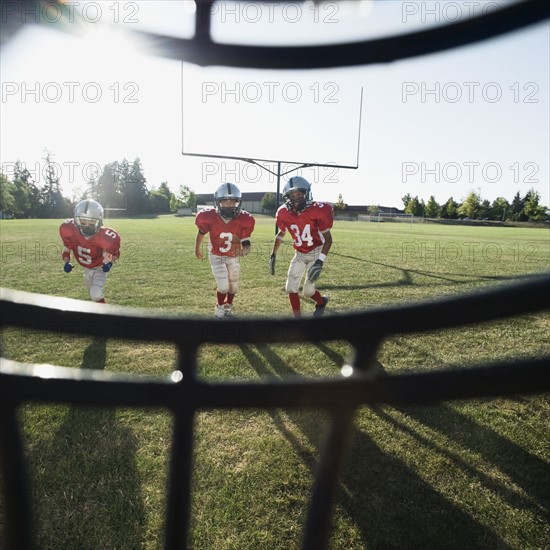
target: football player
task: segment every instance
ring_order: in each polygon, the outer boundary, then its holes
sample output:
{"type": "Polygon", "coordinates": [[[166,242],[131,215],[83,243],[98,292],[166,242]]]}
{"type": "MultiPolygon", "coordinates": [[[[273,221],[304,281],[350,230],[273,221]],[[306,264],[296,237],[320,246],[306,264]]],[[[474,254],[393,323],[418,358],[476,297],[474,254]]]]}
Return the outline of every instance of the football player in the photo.
{"type": "Polygon", "coordinates": [[[232,183],[224,183],[216,189],[214,196],[215,208],[207,207],[196,214],[195,223],[198,229],[195,242],[195,256],[199,259],[204,258],[201,246],[205,235],[209,234],[208,256],[217,285],[215,313],[215,317],[220,319],[231,315],[233,300],[238,289],[240,277],[240,256],[245,256],[249,254],[251,249],[251,242],[250,238],[255,226],[255,220],[251,214],[241,209],[242,194],[236,185],[232,183]]]}
{"type": "Polygon", "coordinates": [[[92,302],[105,303],[103,289],[108,275],[114,263],[120,256],[120,236],[115,230],[103,226],[104,210],[100,204],[93,200],[83,200],[75,206],[74,217],[65,221],[60,227],[60,234],[64,247],[62,254],[65,272],[70,273],[74,267],[71,261],[71,252],[75,259],[84,269],[84,281],[92,302]]]}
{"type": "Polygon", "coordinates": [[[316,282],[320,275],[328,253],[332,245],[331,229],[333,225],[333,211],[331,205],[320,202],[313,202],[311,192],[311,185],[305,178],[298,176],[293,176],[289,180],[283,189],[283,198],[285,202],[277,211],[276,220],[278,231],[274,242],[270,260],[270,273],[274,276],[277,251],[288,230],[292,236],[295,253],[290,263],[285,288],[289,298],[294,317],[299,318],[301,314],[299,291],[301,281],[305,273],[307,273],[303,286],[303,295],[315,302],[314,318],[322,316],[329,299],[327,296],[322,296],[316,288],[316,282]]]}

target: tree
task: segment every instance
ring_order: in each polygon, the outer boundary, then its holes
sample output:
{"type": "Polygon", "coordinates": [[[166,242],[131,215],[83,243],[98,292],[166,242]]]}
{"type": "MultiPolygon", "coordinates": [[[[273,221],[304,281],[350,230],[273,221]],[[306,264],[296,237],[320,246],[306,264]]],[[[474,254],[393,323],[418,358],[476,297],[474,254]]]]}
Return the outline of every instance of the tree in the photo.
{"type": "Polygon", "coordinates": [[[458,212],[457,212],[459,205],[451,196],[447,201],[441,208],[441,217],[447,219],[458,219],[458,212]]]}
{"type": "Polygon", "coordinates": [[[262,211],[270,215],[274,214],[277,206],[276,201],[276,197],[275,193],[269,192],[264,194],[260,203],[260,207],[262,211]]]}
{"type": "Polygon", "coordinates": [[[425,210],[425,216],[429,218],[437,218],[441,217],[441,208],[435,199],[436,198],[432,195],[429,199],[426,205],[425,210]]]}
{"type": "Polygon", "coordinates": [[[419,201],[417,196],[411,198],[409,194],[402,199],[405,204],[406,202],[405,210],[404,208],[405,213],[409,213],[417,217],[424,217],[425,206],[424,201],[419,201]]]}
{"type": "Polygon", "coordinates": [[[404,206],[405,212],[407,211],[407,208],[412,199],[412,197],[409,192],[406,195],[402,197],[402,201],[404,206]]]}
{"type": "Polygon", "coordinates": [[[486,199],[484,199],[481,203],[478,212],[478,219],[489,219],[491,216],[491,206],[490,202],[486,199]]]}
{"type": "Polygon", "coordinates": [[[176,198],[176,209],[179,207],[187,207],[192,209],[196,208],[198,202],[198,198],[195,192],[187,186],[181,184],[179,191],[179,193],[176,198]]]}
{"type": "Polygon", "coordinates": [[[480,206],[479,197],[475,192],[471,192],[467,197],[463,203],[459,206],[458,210],[458,214],[461,216],[468,217],[474,219],[477,217],[480,206]]]}
{"type": "Polygon", "coordinates": [[[379,206],[377,205],[371,205],[368,207],[368,211],[369,215],[375,216],[378,215],[379,211],[379,206]]]}
{"type": "Polygon", "coordinates": [[[490,215],[491,219],[503,221],[506,219],[506,215],[510,213],[510,205],[506,199],[502,197],[497,197],[493,202],[491,206],[491,211],[490,215]]]}
{"type": "Polygon", "coordinates": [[[540,205],[539,204],[540,198],[540,194],[536,191],[534,189],[530,189],[524,198],[524,206],[523,213],[529,221],[543,221],[546,217],[546,208],[540,205]]]}
{"type": "Polygon", "coordinates": [[[511,213],[510,218],[514,221],[526,221],[527,219],[523,212],[524,208],[524,201],[521,197],[519,191],[518,191],[514,197],[510,206],[511,213]]]}
{"type": "Polygon", "coordinates": [[[151,211],[155,213],[169,213],[171,210],[171,200],[173,196],[168,186],[167,182],[162,182],[158,189],[154,189],[150,192],[149,196],[151,205],[151,211]]]}
{"type": "Polygon", "coordinates": [[[124,199],[119,190],[120,168],[119,162],[115,161],[105,165],[102,173],[98,180],[94,190],[90,189],[91,197],[98,201],[105,208],[120,208],[124,207],[124,199]]]}
{"type": "Polygon", "coordinates": [[[14,211],[15,217],[31,217],[33,214],[33,210],[37,210],[39,205],[39,190],[34,184],[30,173],[27,169],[22,167],[22,164],[19,160],[15,162],[13,181],[13,195],[15,202],[14,211]]]}
{"type": "Polygon", "coordinates": [[[13,213],[15,202],[13,197],[12,192],[13,185],[9,181],[7,177],[0,171],[0,217],[10,217],[13,213]]]}
{"type": "Polygon", "coordinates": [[[124,168],[121,172],[122,180],[124,188],[124,197],[126,205],[127,213],[132,215],[148,213],[150,204],[149,192],[146,186],[146,179],[142,171],[140,159],[136,158],[127,172],[124,168]]]}
{"type": "Polygon", "coordinates": [[[346,209],[348,205],[345,203],[344,203],[342,194],[340,194],[339,193],[337,202],[333,204],[334,210],[342,211],[346,209]]]}

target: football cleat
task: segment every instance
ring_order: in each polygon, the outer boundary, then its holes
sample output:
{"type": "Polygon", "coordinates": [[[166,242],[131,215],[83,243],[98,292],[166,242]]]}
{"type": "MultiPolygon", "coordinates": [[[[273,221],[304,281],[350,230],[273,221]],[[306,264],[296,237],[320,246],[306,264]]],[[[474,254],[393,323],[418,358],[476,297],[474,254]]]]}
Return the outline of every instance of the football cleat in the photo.
{"type": "Polygon", "coordinates": [[[224,304],[224,313],[225,317],[229,317],[232,316],[232,304],[224,304]]]}
{"type": "Polygon", "coordinates": [[[316,305],[315,308],[313,315],[314,318],[320,317],[324,314],[326,306],[327,305],[329,301],[329,297],[327,296],[323,296],[323,304],[321,305],[316,305]]]}
{"type": "Polygon", "coordinates": [[[217,319],[221,319],[224,318],[225,314],[225,309],[223,305],[216,305],[214,314],[217,319]]]}

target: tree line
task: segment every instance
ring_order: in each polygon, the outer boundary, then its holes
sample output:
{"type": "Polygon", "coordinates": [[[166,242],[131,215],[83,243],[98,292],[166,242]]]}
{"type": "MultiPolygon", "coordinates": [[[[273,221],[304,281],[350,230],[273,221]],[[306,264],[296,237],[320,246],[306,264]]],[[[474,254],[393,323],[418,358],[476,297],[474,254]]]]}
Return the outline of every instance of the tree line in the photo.
{"type": "MultiPolygon", "coordinates": [[[[3,217],[26,218],[71,218],[76,203],[87,198],[96,200],[106,208],[120,209],[128,216],[176,212],[179,207],[196,208],[199,196],[187,186],[180,185],[177,194],[171,192],[167,182],[163,182],[156,188],[149,190],[139,157],[130,163],[127,159],[106,164],[100,174],[89,179],[83,195],[75,201],[63,196],[57,171],[49,152],[45,159],[44,184],[39,186],[20,160],[15,163],[11,180],[0,171],[0,212],[3,217]]],[[[540,204],[540,194],[532,188],[522,197],[518,190],[511,202],[501,196],[491,202],[472,191],[461,203],[451,197],[443,204],[439,204],[432,194],[427,202],[409,193],[402,197],[405,212],[418,217],[448,219],[482,219],[502,221],[530,221],[535,222],[550,221],[550,209],[540,204]]],[[[260,206],[265,213],[273,213],[276,208],[276,198],[274,193],[266,193],[260,206]]],[[[345,210],[347,206],[340,194],[333,207],[337,210],[345,210]]],[[[378,213],[379,206],[371,205],[368,212],[374,215],[378,213]]]]}
{"type": "Polygon", "coordinates": [[[3,217],[24,218],[66,218],[72,216],[74,208],[79,201],[87,198],[97,200],[105,208],[122,210],[127,215],[143,215],[175,212],[180,206],[196,207],[197,195],[187,186],[181,186],[177,195],[171,191],[166,182],[162,182],[158,188],[148,189],[145,175],[139,158],[130,163],[127,159],[106,164],[99,175],[90,178],[81,197],[72,200],[63,196],[57,169],[49,152],[45,159],[45,164],[43,172],[44,184],[40,186],[22,162],[18,161],[14,165],[11,181],[4,173],[0,172],[0,212],[3,217]]]}
{"type": "Polygon", "coordinates": [[[537,222],[550,221],[550,209],[540,204],[540,195],[535,189],[531,189],[522,197],[518,190],[510,203],[505,197],[497,197],[492,203],[486,199],[482,199],[480,195],[472,192],[461,202],[457,202],[451,197],[443,204],[439,204],[432,195],[425,204],[423,199],[419,200],[418,196],[405,195],[402,199],[404,206],[404,212],[418,217],[448,219],[468,219],[507,221],[526,221],[537,222]]]}
{"type": "MultiPolygon", "coordinates": [[[[550,221],[550,209],[540,204],[540,194],[531,188],[522,198],[519,190],[510,202],[503,197],[497,197],[492,203],[486,199],[482,200],[479,194],[472,192],[461,202],[456,202],[452,196],[444,204],[439,204],[433,195],[429,197],[427,202],[409,193],[402,197],[405,213],[410,214],[416,217],[435,219],[464,219],[506,221],[517,221],[546,222],[550,221]]],[[[348,207],[340,193],[337,201],[334,205],[335,210],[345,211],[348,207]]],[[[380,211],[380,207],[372,204],[368,209],[368,214],[377,215],[380,211]]]]}

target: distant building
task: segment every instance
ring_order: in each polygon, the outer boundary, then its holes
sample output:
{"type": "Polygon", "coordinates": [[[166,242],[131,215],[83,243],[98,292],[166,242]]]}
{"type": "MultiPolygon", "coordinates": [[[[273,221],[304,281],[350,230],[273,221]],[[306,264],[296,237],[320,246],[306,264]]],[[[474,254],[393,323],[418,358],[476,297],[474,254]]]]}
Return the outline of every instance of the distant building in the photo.
{"type": "MultiPolygon", "coordinates": [[[[243,192],[241,205],[242,209],[252,213],[258,214],[263,212],[260,205],[263,198],[267,192],[243,192]]],[[[197,196],[198,201],[197,204],[201,206],[214,206],[214,199],[213,194],[202,194],[197,196]]]]}
{"type": "MultiPolygon", "coordinates": [[[[334,209],[334,215],[335,219],[342,220],[357,220],[359,215],[365,215],[369,214],[369,210],[371,205],[346,205],[346,207],[344,210],[340,210],[334,209]]],[[[382,206],[378,206],[378,212],[384,214],[400,214],[405,212],[395,207],[382,206]]]]}

